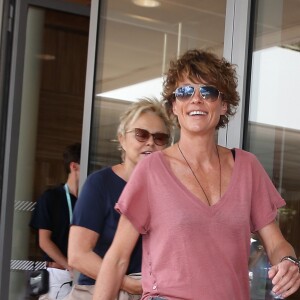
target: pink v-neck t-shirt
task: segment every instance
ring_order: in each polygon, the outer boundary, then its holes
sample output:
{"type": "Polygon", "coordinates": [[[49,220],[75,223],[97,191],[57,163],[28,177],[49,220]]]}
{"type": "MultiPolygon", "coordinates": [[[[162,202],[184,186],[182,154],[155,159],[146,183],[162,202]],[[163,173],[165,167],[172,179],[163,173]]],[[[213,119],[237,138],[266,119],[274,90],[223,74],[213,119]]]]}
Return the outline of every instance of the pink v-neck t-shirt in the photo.
{"type": "Polygon", "coordinates": [[[143,300],[156,296],[160,296],[170,300],[249,300],[248,260],[250,248],[250,234],[264,227],[276,218],[278,208],[286,204],[273,185],[268,175],[254,155],[240,149],[235,149],[236,153],[234,166],[231,180],[226,192],[215,205],[209,206],[202,202],[189,191],[173,173],[162,152],[155,152],[140,162],[135,169],[118,202],[115,207],[130,220],[134,226],[143,236],[143,251],[142,270],[143,300]]]}

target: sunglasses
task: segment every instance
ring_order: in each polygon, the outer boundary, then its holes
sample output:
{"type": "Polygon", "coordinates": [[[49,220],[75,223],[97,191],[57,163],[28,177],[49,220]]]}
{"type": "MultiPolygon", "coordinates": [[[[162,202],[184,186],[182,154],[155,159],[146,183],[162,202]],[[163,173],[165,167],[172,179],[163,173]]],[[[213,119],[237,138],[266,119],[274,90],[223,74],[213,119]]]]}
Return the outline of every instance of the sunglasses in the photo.
{"type": "Polygon", "coordinates": [[[134,132],[136,140],[140,142],[147,142],[151,135],[152,136],[155,144],[159,146],[163,146],[169,143],[169,138],[170,138],[169,134],[163,133],[157,132],[159,133],[153,133],[153,134],[148,131],[144,129],[139,128],[135,128],[133,129],[125,132],[127,133],[134,132]]]}
{"type": "Polygon", "coordinates": [[[212,102],[216,101],[219,97],[220,94],[222,94],[216,87],[208,85],[196,85],[196,86],[192,85],[185,85],[177,88],[173,93],[178,100],[183,101],[189,100],[195,93],[196,87],[198,86],[199,88],[199,92],[202,98],[207,101],[212,102]]]}

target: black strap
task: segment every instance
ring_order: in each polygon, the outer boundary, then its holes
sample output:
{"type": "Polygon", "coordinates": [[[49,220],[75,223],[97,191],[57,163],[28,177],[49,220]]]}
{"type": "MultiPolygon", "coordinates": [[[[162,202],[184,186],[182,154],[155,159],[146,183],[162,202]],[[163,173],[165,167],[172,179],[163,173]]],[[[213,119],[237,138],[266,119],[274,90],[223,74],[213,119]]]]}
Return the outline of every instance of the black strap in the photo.
{"type": "Polygon", "coordinates": [[[235,149],[231,149],[231,150],[233,157],[234,161],[235,159],[235,153],[236,155],[235,149]]]}

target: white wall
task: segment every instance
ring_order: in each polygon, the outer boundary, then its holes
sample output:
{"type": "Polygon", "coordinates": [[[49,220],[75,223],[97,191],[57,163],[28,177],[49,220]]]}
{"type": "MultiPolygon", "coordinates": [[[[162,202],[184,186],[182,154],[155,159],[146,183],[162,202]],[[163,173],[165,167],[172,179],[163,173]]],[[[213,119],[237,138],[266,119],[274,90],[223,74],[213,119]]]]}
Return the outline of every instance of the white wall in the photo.
{"type": "Polygon", "coordinates": [[[250,121],[274,126],[278,126],[286,128],[300,130],[300,119],[299,115],[300,105],[300,94],[299,90],[300,86],[300,53],[289,49],[278,47],[273,47],[258,51],[253,53],[253,60],[251,98],[249,117],[250,121]]]}

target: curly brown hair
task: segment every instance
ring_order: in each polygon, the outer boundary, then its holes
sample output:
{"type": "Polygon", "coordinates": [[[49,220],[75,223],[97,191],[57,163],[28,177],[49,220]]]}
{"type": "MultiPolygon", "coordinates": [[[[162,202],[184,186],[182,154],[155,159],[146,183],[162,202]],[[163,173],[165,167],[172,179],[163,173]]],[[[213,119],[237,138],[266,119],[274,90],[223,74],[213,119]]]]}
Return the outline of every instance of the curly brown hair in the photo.
{"type": "Polygon", "coordinates": [[[222,115],[216,129],[223,127],[229,122],[229,117],[235,115],[240,98],[237,89],[237,78],[235,66],[227,61],[225,58],[220,58],[213,53],[207,51],[196,49],[189,50],[177,59],[171,60],[169,69],[165,75],[162,95],[168,104],[169,112],[172,116],[172,104],[175,99],[175,97],[173,93],[178,86],[178,82],[183,80],[186,76],[193,82],[203,81],[216,87],[222,94],[222,99],[227,105],[227,110],[225,115],[222,115]]]}

